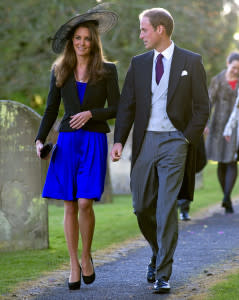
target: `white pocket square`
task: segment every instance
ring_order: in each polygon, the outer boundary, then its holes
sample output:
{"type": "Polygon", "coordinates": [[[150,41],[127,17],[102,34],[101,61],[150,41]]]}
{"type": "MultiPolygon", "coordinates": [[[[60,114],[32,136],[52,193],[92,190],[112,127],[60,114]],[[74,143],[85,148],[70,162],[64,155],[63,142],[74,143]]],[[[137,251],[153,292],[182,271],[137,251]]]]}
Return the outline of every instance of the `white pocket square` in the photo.
{"type": "Polygon", "coordinates": [[[185,70],[183,70],[181,74],[181,76],[187,76],[188,74],[189,73],[185,70]]]}

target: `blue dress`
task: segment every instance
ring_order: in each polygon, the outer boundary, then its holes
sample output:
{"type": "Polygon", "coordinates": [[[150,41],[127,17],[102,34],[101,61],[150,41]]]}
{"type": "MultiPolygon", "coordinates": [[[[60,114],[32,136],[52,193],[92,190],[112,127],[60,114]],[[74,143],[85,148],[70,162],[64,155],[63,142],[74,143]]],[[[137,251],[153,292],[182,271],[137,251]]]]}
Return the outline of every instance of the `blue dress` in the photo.
{"type": "MultiPolygon", "coordinates": [[[[107,155],[108,151],[107,138],[106,133],[92,132],[81,129],[70,132],[59,132],[57,143],[54,148],[50,162],[42,195],[45,198],[49,198],[73,201],[77,201],[78,198],[94,199],[95,201],[99,201],[104,190],[104,186],[107,164],[107,155]]],[[[81,104],[83,100],[87,83],[76,82],[77,86],[78,94],[81,104]]]]}

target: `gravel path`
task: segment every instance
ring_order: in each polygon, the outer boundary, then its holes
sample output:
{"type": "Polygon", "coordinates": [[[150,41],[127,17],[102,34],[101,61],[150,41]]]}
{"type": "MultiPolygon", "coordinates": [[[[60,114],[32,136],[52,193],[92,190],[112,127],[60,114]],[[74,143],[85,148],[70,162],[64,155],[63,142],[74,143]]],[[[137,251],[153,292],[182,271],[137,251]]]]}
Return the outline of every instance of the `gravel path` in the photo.
{"type": "Polygon", "coordinates": [[[20,299],[54,300],[67,299],[92,299],[103,300],[112,299],[116,300],[137,299],[191,299],[195,295],[206,290],[213,278],[235,267],[239,268],[239,202],[237,201],[235,207],[235,213],[231,214],[225,215],[219,205],[212,210],[204,212],[201,216],[195,216],[192,222],[179,222],[180,231],[171,280],[171,293],[168,295],[158,295],[152,294],[152,284],[148,284],[145,277],[147,265],[151,254],[150,250],[145,241],[141,238],[134,240],[118,249],[114,249],[110,251],[95,253],[93,256],[96,267],[96,281],[91,285],[86,285],[82,282],[81,290],[75,291],[69,291],[67,287],[67,282],[68,272],[64,271],[60,271],[53,273],[48,277],[37,282],[30,288],[19,291],[14,294],[15,298],[20,299]]]}

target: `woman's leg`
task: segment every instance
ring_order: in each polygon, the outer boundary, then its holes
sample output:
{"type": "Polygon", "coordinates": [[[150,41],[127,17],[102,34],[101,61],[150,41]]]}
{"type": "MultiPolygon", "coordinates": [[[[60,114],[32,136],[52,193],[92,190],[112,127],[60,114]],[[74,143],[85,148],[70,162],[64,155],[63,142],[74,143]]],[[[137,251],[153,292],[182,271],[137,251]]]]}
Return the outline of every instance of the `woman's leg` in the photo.
{"type": "Polygon", "coordinates": [[[217,174],[219,182],[223,192],[224,193],[225,184],[226,168],[226,164],[221,162],[218,162],[217,169],[217,174]]]}
{"type": "Polygon", "coordinates": [[[93,266],[91,262],[91,247],[93,238],[95,223],[95,217],[93,207],[93,201],[94,200],[90,199],[79,198],[78,200],[79,214],[79,224],[82,241],[82,254],[81,259],[82,273],[86,276],[91,276],[94,271],[93,266]]]}
{"type": "Polygon", "coordinates": [[[80,280],[80,272],[78,254],[79,229],[78,216],[78,204],[77,202],[69,201],[64,201],[64,228],[65,236],[69,253],[70,257],[70,261],[71,271],[69,279],[69,282],[76,282],[80,280]]]}
{"type": "Polygon", "coordinates": [[[237,176],[237,162],[231,162],[226,164],[225,184],[224,187],[224,194],[226,198],[230,199],[232,190],[235,184],[237,176]]]}

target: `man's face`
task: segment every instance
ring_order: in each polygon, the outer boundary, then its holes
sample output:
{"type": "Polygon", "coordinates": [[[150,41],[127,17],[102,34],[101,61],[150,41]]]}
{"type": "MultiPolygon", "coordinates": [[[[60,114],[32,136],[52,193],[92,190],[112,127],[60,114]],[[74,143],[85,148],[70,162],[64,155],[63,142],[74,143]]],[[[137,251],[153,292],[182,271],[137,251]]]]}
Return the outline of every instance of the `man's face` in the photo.
{"type": "Polygon", "coordinates": [[[143,17],[140,21],[140,34],[139,38],[143,40],[144,44],[146,49],[156,49],[160,44],[161,39],[161,35],[158,29],[160,26],[157,27],[157,29],[154,29],[154,28],[151,24],[148,17],[143,17]]]}

